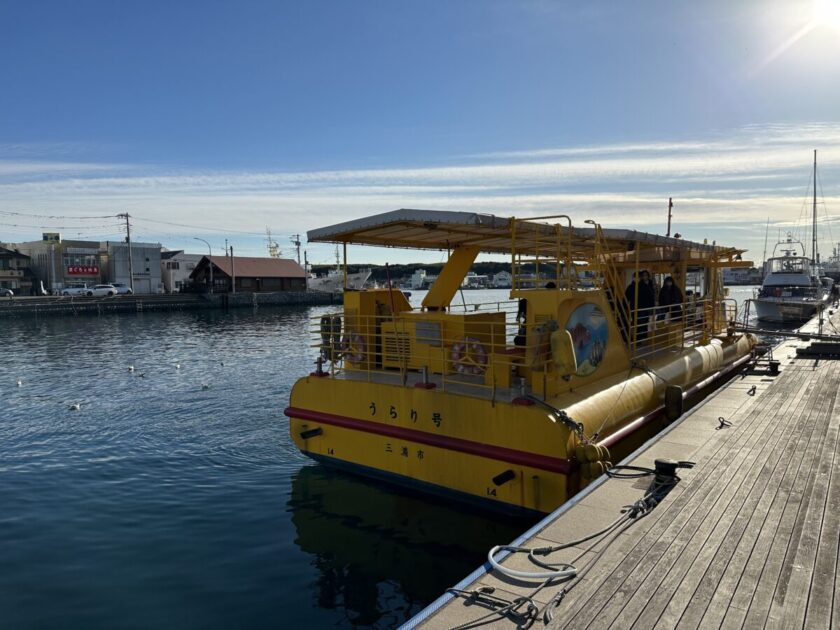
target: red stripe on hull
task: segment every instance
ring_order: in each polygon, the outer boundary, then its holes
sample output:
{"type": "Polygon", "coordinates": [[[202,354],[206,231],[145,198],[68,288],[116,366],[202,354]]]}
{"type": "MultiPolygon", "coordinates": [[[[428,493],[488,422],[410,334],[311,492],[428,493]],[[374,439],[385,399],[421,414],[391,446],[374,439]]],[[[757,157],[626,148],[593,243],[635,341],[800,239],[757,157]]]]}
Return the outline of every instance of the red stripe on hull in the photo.
{"type": "Polygon", "coordinates": [[[411,429],[294,407],[287,407],[284,412],[287,416],[380,435],[459,452],[568,475],[577,469],[577,462],[566,458],[557,458],[441,435],[437,435],[411,429]]]}

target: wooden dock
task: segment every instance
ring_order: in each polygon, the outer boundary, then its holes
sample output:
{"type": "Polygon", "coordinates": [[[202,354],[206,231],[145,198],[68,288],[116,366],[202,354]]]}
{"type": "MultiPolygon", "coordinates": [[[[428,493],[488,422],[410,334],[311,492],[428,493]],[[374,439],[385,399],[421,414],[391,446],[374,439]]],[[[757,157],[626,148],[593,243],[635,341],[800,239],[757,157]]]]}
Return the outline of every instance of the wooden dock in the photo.
{"type": "MultiPolygon", "coordinates": [[[[789,340],[774,348],[774,357],[782,362],[780,374],[773,377],[765,367],[740,375],[622,463],[650,468],[657,458],[694,461],[694,468],[677,470],[681,479],[655,508],[607,536],[540,558],[547,562],[571,562],[580,570],[578,579],[549,582],[513,579],[485,566],[456,587],[465,593],[483,588],[485,592],[472,598],[447,593],[410,621],[405,627],[441,628],[466,627],[516,627],[531,623],[533,628],[840,628],[840,581],[837,576],[840,535],[840,458],[838,452],[840,361],[796,355],[797,349],[809,346],[809,341],[789,340]],[[492,609],[525,597],[511,615],[501,616],[492,609]],[[532,620],[515,616],[526,612],[530,603],[532,620]]],[[[646,493],[652,478],[616,479],[603,477],[513,543],[525,547],[545,547],[573,540],[606,526],[646,493]]],[[[509,555],[501,564],[520,570],[539,570],[523,552],[509,555]]]]}

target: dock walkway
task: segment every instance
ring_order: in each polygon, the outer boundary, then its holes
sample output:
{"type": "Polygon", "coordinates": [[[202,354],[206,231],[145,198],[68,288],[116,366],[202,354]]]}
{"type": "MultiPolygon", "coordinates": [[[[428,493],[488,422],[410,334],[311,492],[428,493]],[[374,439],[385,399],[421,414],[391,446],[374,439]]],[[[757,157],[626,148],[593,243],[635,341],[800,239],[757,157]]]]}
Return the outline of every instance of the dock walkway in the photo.
{"type": "MultiPolygon", "coordinates": [[[[569,582],[550,582],[539,591],[540,580],[518,580],[486,568],[460,590],[494,587],[490,596],[509,601],[529,596],[537,613],[533,628],[840,628],[840,581],[837,576],[840,535],[840,458],[838,452],[840,361],[796,357],[797,348],[809,346],[807,341],[789,340],[774,349],[775,358],[781,360],[781,373],[774,377],[762,368],[740,375],[622,463],[651,468],[657,458],[694,461],[694,468],[677,470],[681,479],[658,506],[597,542],[584,543],[540,559],[552,562],[571,562],[579,569],[579,577],[569,582]]],[[[652,479],[608,479],[603,477],[514,543],[526,547],[545,547],[576,539],[611,524],[621,513],[622,508],[642,498],[652,479]]],[[[517,627],[515,618],[497,616],[485,602],[446,595],[406,624],[426,628],[481,627],[517,627]]],[[[501,564],[520,570],[539,570],[523,552],[508,556],[501,564]]],[[[526,611],[527,601],[517,611],[526,611]]]]}

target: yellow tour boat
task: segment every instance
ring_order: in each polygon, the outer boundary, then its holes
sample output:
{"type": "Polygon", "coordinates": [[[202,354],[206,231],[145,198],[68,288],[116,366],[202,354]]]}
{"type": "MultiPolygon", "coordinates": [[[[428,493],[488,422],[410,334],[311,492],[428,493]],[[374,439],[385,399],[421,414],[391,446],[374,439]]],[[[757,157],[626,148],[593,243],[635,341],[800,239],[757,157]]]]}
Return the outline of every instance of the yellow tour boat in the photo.
{"type": "Polygon", "coordinates": [[[740,258],[744,250],[621,229],[605,229],[591,220],[578,228],[567,215],[522,220],[483,214],[403,209],[310,231],[308,241],[344,244],[354,244],[447,251],[447,261],[419,307],[414,309],[397,287],[343,292],[343,311],[322,315],[313,321],[317,367],[293,386],[288,409],[291,436],[299,450],[318,461],[519,512],[550,512],[681,413],[687,405],[750,359],[757,339],[734,331],[736,305],[725,297],[721,269],[751,265],[740,258]],[[479,252],[510,256],[512,279],[511,300],[489,304],[456,304],[459,290],[479,252]],[[651,287],[635,281],[645,270],[655,281],[670,276],[680,290],[677,303],[650,305],[651,287]],[[687,297],[686,281],[690,278],[696,289],[687,297]]]}

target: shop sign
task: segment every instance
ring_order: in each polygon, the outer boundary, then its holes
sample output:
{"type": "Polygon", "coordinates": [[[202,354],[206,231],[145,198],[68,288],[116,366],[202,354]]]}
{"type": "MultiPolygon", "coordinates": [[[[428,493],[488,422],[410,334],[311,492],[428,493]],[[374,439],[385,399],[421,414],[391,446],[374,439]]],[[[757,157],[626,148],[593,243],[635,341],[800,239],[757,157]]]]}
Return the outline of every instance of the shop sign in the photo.
{"type": "Polygon", "coordinates": [[[99,275],[99,267],[94,265],[95,266],[81,266],[76,265],[72,266],[68,266],[67,271],[68,275],[99,275]]]}

